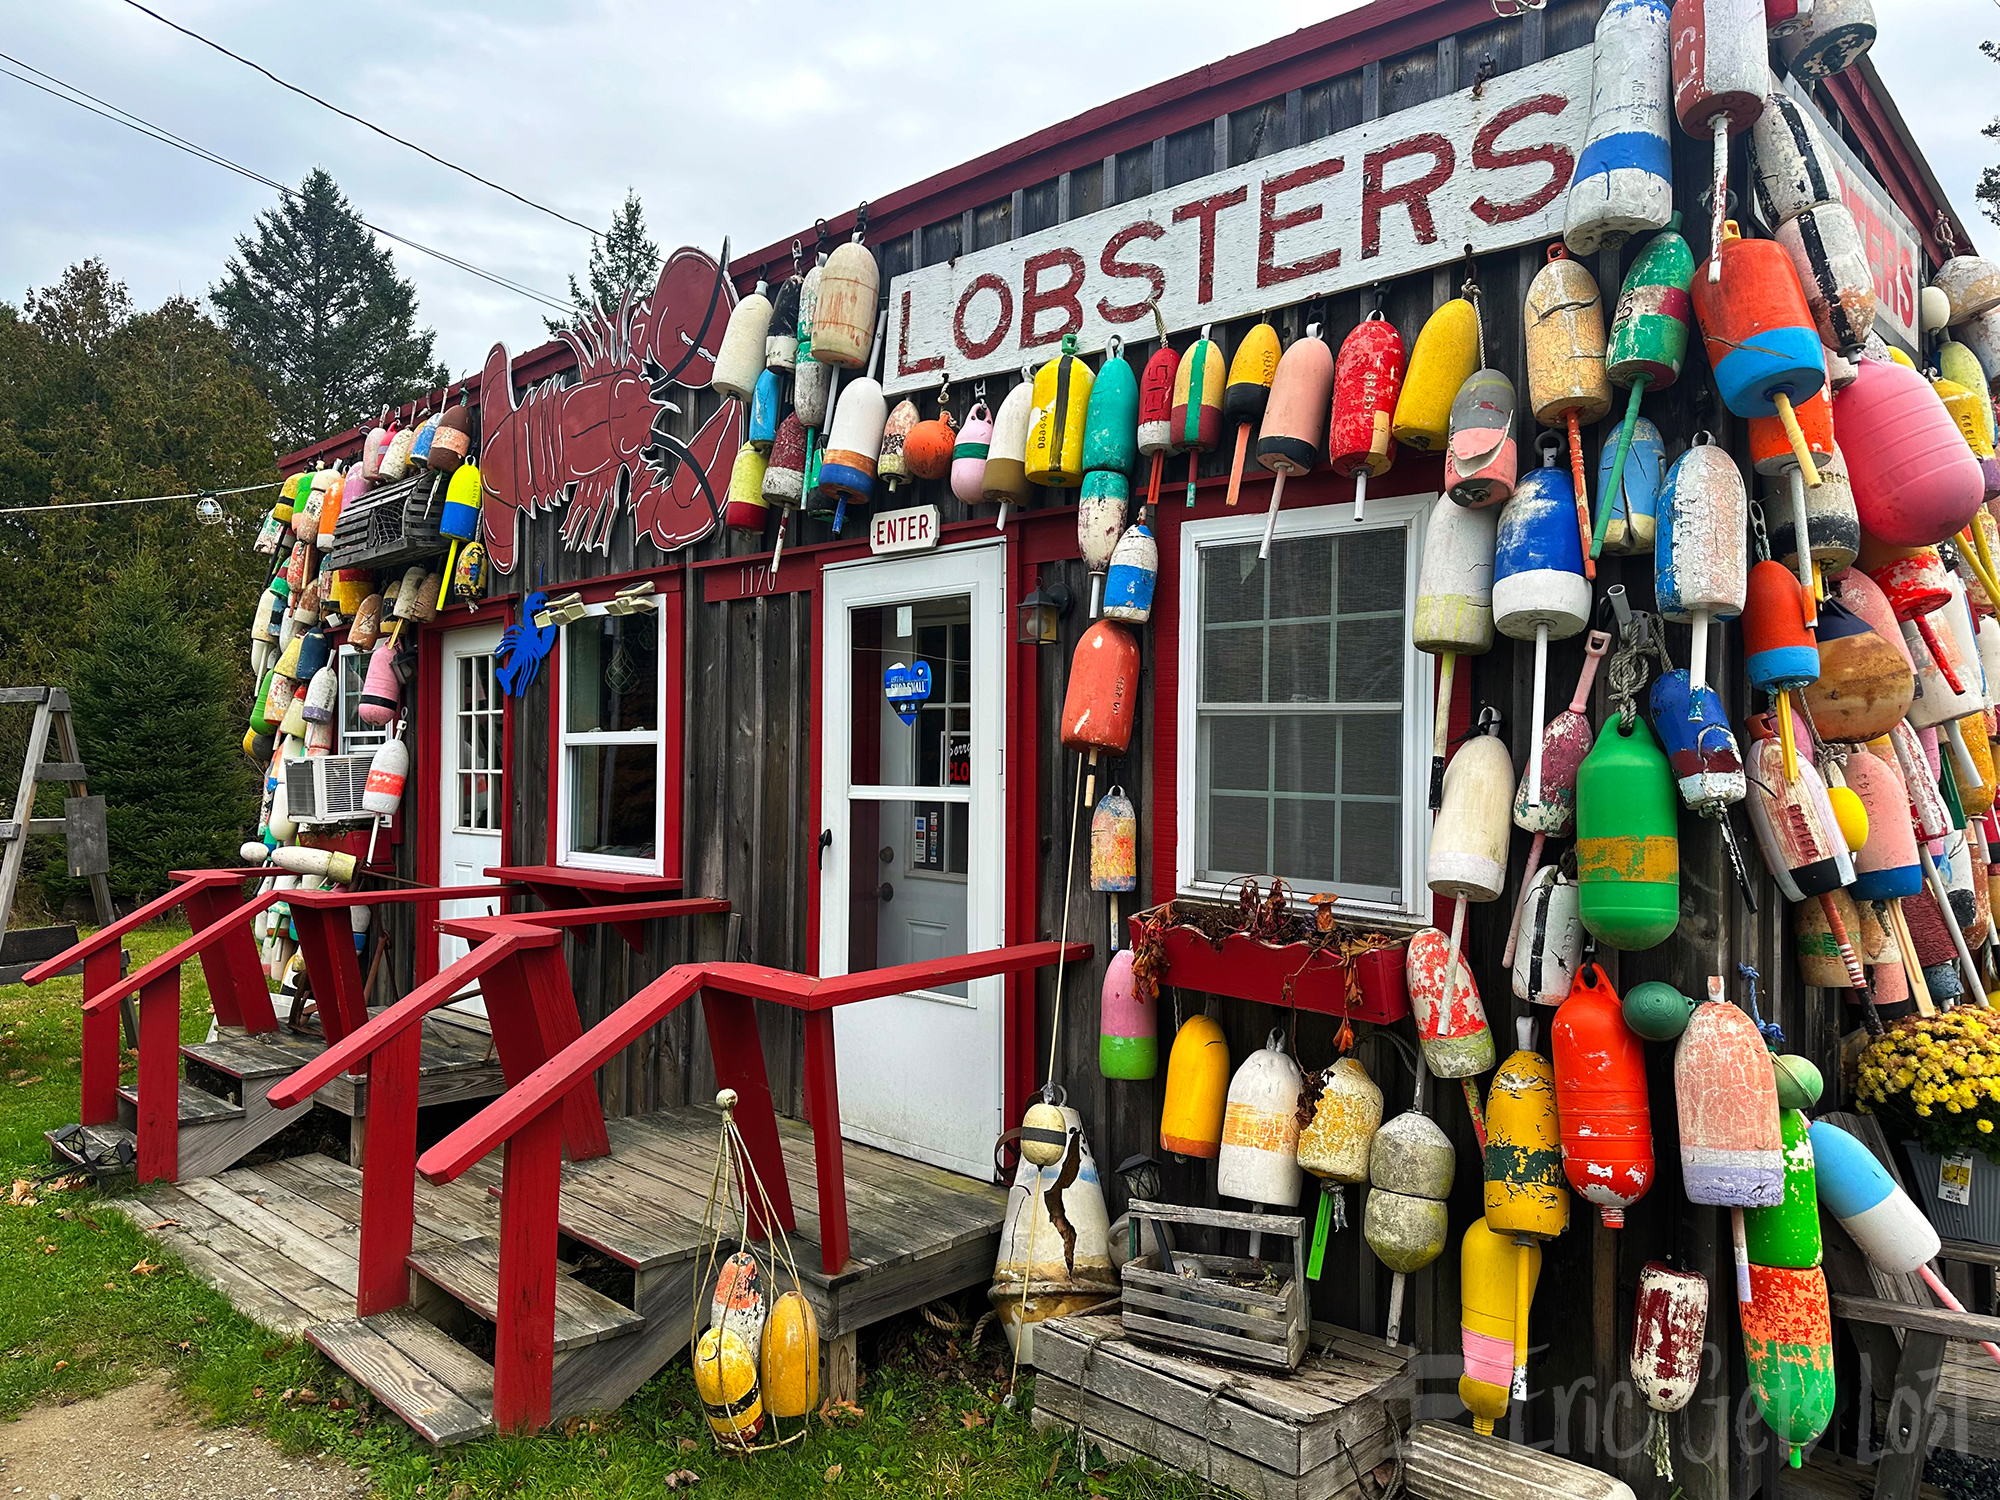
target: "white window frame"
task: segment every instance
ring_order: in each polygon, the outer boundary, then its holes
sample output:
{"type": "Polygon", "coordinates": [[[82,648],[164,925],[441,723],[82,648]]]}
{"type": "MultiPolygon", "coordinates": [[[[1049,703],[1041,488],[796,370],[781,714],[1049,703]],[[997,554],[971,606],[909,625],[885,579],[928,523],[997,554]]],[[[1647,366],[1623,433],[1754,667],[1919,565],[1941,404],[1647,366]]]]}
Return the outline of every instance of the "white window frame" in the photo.
{"type": "Polygon", "coordinates": [[[391,737],[396,727],[395,723],[377,727],[362,724],[351,728],[350,717],[358,721],[358,715],[351,715],[350,710],[354,705],[348,696],[347,661],[352,660],[363,663],[363,677],[369,653],[344,642],[337,649],[336,671],[339,692],[336,718],[338,751],[342,753],[356,753],[377,748],[391,737]]]}
{"type": "Polygon", "coordinates": [[[568,721],[570,665],[567,653],[568,633],[573,623],[601,629],[600,618],[594,615],[561,627],[559,638],[557,769],[558,825],[557,864],[564,867],[663,875],[666,856],[664,844],[666,797],[679,795],[679,787],[667,784],[666,739],[671,715],[667,697],[667,635],[664,609],[626,616],[627,621],[651,617],[659,636],[656,660],[657,729],[649,731],[570,731],[568,721]],[[575,851],[570,751],[575,747],[642,745],[651,743],[656,752],[655,856],[648,860],[575,851]]]}
{"type": "MultiPolygon", "coordinates": [[[[1400,529],[1405,533],[1403,664],[1402,886],[1399,900],[1386,902],[1316,882],[1296,880],[1285,871],[1252,872],[1262,881],[1276,875],[1300,896],[1327,890],[1342,895],[1342,908],[1374,918],[1426,923],[1432,898],[1424,880],[1431,820],[1428,803],[1435,692],[1432,660],[1415,649],[1407,622],[1414,609],[1427,519],[1438,495],[1369,497],[1364,520],[1355,522],[1352,505],[1342,502],[1280,512],[1276,542],[1323,535],[1346,536],[1368,531],[1400,529]]],[[[1233,889],[1221,882],[1196,878],[1201,797],[1198,788],[1201,621],[1201,550],[1258,541],[1264,516],[1248,509],[1240,514],[1183,524],[1180,529],[1178,747],[1176,758],[1177,817],[1176,890],[1181,896],[1217,900],[1233,897],[1233,889]]]]}

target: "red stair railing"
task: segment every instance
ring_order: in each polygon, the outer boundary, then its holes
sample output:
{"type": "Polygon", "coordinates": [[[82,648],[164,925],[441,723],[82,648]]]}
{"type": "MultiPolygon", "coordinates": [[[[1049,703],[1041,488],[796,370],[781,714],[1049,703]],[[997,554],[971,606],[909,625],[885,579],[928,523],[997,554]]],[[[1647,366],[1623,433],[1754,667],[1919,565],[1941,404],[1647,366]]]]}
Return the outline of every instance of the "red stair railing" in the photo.
{"type": "MultiPolygon", "coordinates": [[[[778,1223],[789,1232],[795,1224],[753,1005],[758,998],[802,1010],[805,1030],[806,1102],[814,1136],[823,1265],[831,1275],[850,1257],[835,1064],[833,1010],[841,1005],[1090,957],[1090,945],[1043,942],[823,979],[743,963],[677,965],[421,1156],[416,1169],[432,1183],[449,1183],[503,1145],[498,1319],[493,1417],[500,1432],[545,1427],[551,1411],[559,1195],[565,1102],[602,1066],[694,995],[700,994],[718,1082],[738,1092],[737,1121],[778,1223]]],[[[752,1234],[768,1233],[760,1207],[752,1206],[752,1234]]]]}
{"type": "MultiPolygon", "coordinates": [[[[562,954],[563,934],[572,928],[611,923],[630,925],[652,918],[727,913],[727,900],[688,898],[627,905],[438,921],[437,931],[470,939],[476,946],[390,1008],[358,1025],[307,1065],[280,1081],[267,1097],[280,1109],[300,1103],[341,1073],[367,1071],[369,1126],[363,1148],[357,1313],[360,1317],[401,1307],[410,1301],[408,1259],[414,1235],[417,1119],[423,1021],[478,982],[504,1078],[511,1088],[581,1035],[581,1025],[562,954]]],[[[593,1081],[586,1076],[565,1092],[556,1139],[578,1160],[607,1153],[609,1144],[593,1081]]]]}

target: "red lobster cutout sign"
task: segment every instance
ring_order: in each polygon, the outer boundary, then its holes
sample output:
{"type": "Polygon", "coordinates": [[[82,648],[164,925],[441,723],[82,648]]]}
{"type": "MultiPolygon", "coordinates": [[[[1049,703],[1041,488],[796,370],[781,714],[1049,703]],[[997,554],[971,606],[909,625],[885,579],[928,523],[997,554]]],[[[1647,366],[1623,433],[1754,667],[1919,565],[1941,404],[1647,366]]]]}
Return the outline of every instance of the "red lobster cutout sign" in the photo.
{"type": "Polygon", "coordinates": [[[481,382],[482,527],[489,561],[502,574],[514,569],[518,515],[532,516],[569,504],[561,532],[567,547],[607,550],[622,488],[632,509],[636,534],[667,552],[698,542],[720,524],[720,502],[739,443],[740,404],[726,401],[689,442],[668,432],[668,416],[681,409],[668,395],[674,385],[689,391],[705,387],[736,296],[722,265],[698,249],[683,247],[667,257],[652,295],[634,304],[628,295],[612,318],[597,307],[582,326],[558,335],[577,354],[578,370],[537,383],[515,402],[510,357],[503,343],[492,347],[481,382]]]}

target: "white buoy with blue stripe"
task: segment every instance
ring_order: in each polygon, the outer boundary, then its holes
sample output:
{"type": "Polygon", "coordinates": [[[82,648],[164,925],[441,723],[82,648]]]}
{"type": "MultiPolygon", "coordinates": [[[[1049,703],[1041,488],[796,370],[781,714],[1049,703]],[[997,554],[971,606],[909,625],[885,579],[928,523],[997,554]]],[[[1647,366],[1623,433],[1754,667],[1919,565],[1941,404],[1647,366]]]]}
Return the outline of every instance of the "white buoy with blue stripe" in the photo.
{"type": "Polygon", "coordinates": [[[1672,216],[1670,10],[1667,0],[1612,0],[1598,20],[1595,36],[1592,106],[1588,136],[1577,161],[1567,199],[1564,241],[1573,254],[1587,255],[1632,235],[1665,228],[1672,216]]]}
{"type": "Polygon", "coordinates": [[[1592,590],[1584,572],[1583,540],[1576,523],[1575,491],[1569,470],[1558,463],[1563,441],[1551,432],[1541,438],[1542,466],[1525,476],[1501,511],[1496,540],[1492,600],[1495,627],[1505,636],[1536,641],[1528,800],[1531,805],[1540,800],[1548,641],[1581,633],[1588,623],[1592,590]]]}

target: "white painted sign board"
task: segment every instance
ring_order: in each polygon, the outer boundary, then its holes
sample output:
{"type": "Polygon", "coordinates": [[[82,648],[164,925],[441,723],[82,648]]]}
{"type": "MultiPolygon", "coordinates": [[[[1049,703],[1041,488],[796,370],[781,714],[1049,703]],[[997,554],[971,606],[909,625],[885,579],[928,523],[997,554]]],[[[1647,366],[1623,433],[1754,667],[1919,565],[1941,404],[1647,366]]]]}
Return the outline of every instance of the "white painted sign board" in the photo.
{"type": "Polygon", "coordinates": [[[1589,123],[1592,50],[1586,46],[1422,105],[1014,240],[896,277],[891,282],[884,386],[891,395],[936,386],[940,370],[956,380],[1014,370],[1052,354],[1067,333],[1086,354],[1103,348],[1114,333],[1134,341],[1154,336],[1149,301],[1156,299],[1169,330],[1228,320],[1449,264],[1471,247],[1481,254],[1560,235],[1571,172],[1589,123]]]}
{"type": "Polygon", "coordinates": [[[870,546],[872,555],[881,555],[930,550],[940,542],[940,513],[936,506],[927,505],[891,512],[876,513],[871,519],[870,546]]]}

